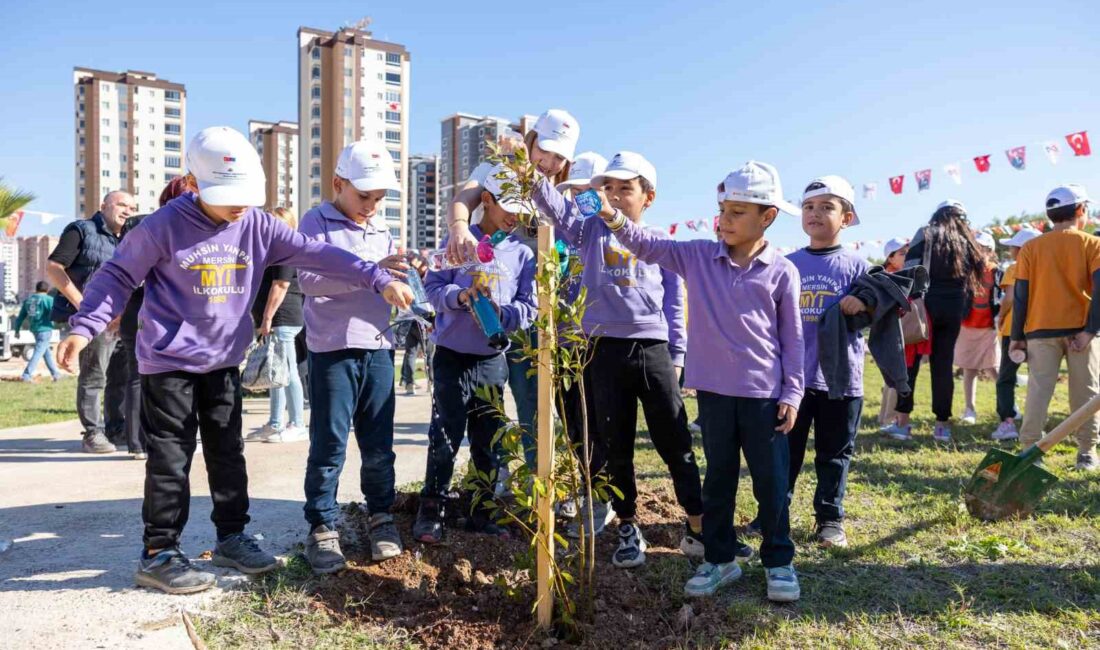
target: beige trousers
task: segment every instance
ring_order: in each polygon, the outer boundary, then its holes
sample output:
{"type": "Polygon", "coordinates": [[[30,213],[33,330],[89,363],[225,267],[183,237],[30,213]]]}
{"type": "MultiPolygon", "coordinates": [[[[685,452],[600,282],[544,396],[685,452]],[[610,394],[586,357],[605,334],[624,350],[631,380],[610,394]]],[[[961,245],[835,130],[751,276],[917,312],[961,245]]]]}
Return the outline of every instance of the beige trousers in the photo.
{"type": "MultiPolygon", "coordinates": [[[[1100,337],[1095,338],[1087,349],[1081,352],[1071,352],[1064,336],[1055,338],[1031,339],[1027,341],[1028,384],[1024,418],[1020,433],[1020,442],[1025,448],[1039,440],[1047,423],[1049,405],[1054,392],[1063,358],[1067,359],[1069,396],[1071,412],[1078,409],[1100,392],[1100,337]]],[[[1079,452],[1091,452],[1100,440],[1100,412],[1088,420],[1076,433],[1079,452]]]]}

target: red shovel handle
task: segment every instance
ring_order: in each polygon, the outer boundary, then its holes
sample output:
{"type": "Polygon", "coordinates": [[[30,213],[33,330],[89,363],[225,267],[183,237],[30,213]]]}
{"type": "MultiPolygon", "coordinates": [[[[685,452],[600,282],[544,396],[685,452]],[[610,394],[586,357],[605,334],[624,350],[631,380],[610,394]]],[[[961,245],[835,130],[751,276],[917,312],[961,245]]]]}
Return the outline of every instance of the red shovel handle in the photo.
{"type": "Polygon", "coordinates": [[[1076,430],[1100,410],[1100,393],[1088,401],[1085,405],[1073,412],[1055,428],[1035,444],[1045,453],[1067,437],[1071,432],[1076,430]]]}

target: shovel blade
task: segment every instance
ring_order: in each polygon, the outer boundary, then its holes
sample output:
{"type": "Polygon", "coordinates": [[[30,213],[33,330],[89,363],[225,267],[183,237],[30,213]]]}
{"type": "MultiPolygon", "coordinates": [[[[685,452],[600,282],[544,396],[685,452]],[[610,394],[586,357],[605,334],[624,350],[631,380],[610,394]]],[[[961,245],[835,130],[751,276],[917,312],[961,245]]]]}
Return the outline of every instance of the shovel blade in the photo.
{"type": "Polygon", "coordinates": [[[1057,477],[1033,463],[1043,454],[1033,447],[1017,455],[998,449],[991,449],[980,463],[964,493],[966,505],[971,515],[984,520],[995,520],[1030,514],[1041,497],[1058,481],[1057,477]]]}

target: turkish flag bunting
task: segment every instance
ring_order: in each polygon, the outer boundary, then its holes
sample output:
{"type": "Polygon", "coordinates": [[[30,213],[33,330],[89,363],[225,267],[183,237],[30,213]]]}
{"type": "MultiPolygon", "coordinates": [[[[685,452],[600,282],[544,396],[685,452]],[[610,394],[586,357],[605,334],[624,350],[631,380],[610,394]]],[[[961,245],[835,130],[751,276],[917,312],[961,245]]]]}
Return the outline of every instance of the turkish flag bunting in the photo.
{"type": "Polygon", "coordinates": [[[694,221],[688,220],[690,221],[685,222],[685,224],[689,229],[693,231],[697,231],[698,226],[697,225],[694,221]]]}
{"type": "Polygon", "coordinates": [[[983,156],[978,156],[973,159],[977,169],[981,173],[987,173],[990,169],[990,155],[981,155],[983,156]]]}
{"type": "Polygon", "coordinates": [[[1073,149],[1075,156],[1087,156],[1091,155],[1091,149],[1086,130],[1081,132],[1073,133],[1065,136],[1068,144],[1073,149]]]}
{"type": "Polygon", "coordinates": [[[895,177],[891,177],[889,181],[891,189],[894,194],[901,194],[903,190],[904,175],[900,175],[895,177]]]}
{"type": "Polygon", "coordinates": [[[669,230],[669,234],[672,236],[676,235],[677,228],[679,224],[675,223],[670,226],[669,230]]]}

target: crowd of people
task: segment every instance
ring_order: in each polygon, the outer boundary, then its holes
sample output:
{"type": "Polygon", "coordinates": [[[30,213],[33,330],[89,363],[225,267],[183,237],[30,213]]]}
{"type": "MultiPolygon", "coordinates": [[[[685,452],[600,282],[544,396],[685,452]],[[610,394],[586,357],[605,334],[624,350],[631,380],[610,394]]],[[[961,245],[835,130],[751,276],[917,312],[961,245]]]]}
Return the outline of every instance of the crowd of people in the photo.
{"type": "MultiPolygon", "coordinates": [[[[585,413],[575,387],[567,398],[569,420],[588,420],[590,470],[613,485],[610,503],[579,503],[596,527],[572,526],[570,533],[595,535],[617,518],[614,566],[627,569],[645,563],[647,544],[639,523],[634,458],[639,404],[685,517],[680,551],[700,562],[684,593],[705,597],[741,575],[740,565],[757,553],[739,536],[733,520],[742,458],[748,466],[758,513],[743,533],[757,534],[769,599],[786,603],[800,598],[788,508],[814,431],[816,543],[844,547],[844,496],[863,409],[865,356],[869,350],[887,382],[880,419],[888,436],[909,440],[921,356],[930,365],[935,442],[952,441],[954,371],[963,371],[967,422],[975,418],[974,386],[981,373],[997,372],[998,441],[1018,437],[1027,445],[1040,437],[1062,359],[1068,359],[1071,404],[1076,408],[1100,391],[1100,239],[1085,233],[1088,197],[1078,185],[1059,187],[1046,200],[1052,232],[1022,231],[1004,243],[1015,264],[1001,272],[991,240],[973,231],[962,203],[945,201],[911,240],[890,240],[884,266],[874,266],[842,244],[842,233],[859,225],[854,189],[845,179],[827,174],[805,184],[800,207],[786,201],[776,167],[750,160],[718,183],[716,239],[678,241],[644,221],[657,196],[657,171],[643,155],[625,150],[607,160],[592,152],[577,154],[580,126],[566,111],[549,110],[511,147],[524,147],[540,178],[530,198],[578,263],[564,285],[571,301],[586,296],[582,330],[591,350],[584,372],[585,413]],[[784,258],[765,237],[781,211],[801,218],[807,245],[784,258]],[[680,386],[696,391],[707,472],[701,477],[680,386]],[[1030,366],[1025,414],[1017,412],[1014,393],[1021,351],[1030,366]],[[908,342],[904,319],[922,309],[925,336],[908,342]],[[582,214],[575,198],[592,189],[600,200],[598,215],[582,214]]],[[[370,555],[378,562],[401,554],[404,542],[391,513],[395,495],[393,432],[395,401],[393,309],[406,310],[416,301],[408,279],[418,275],[436,315],[429,334],[418,330],[410,350],[431,341],[432,409],[424,482],[412,535],[419,543],[443,542],[457,451],[467,437],[477,486],[465,526],[471,532],[505,538],[510,532],[489,515],[503,467],[496,434],[502,422],[480,389],[510,387],[523,428],[526,462],[534,462],[535,374],[516,344],[502,348],[489,339],[470,307],[488,299],[506,333],[531,331],[536,315],[535,254],[507,166],[483,164],[457,195],[449,211],[448,266],[430,267],[424,255],[399,252],[377,208],[400,185],[383,142],[353,142],[337,158],[330,200],[302,215],[264,212],[264,174],[257,154],[244,136],[224,126],[202,130],[187,147],[187,176],[165,190],[160,209],[135,224],[126,197],[110,196],[95,218],[70,226],[82,243],[74,254],[65,237],[55,254],[68,282],[55,281],[72,314],[57,357],[64,368],[80,367],[82,409],[114,364],[104,338],[133,308],[136,327],[117,342],[136,363],[136,384],[125,410],[146,459],[145,534],[136,583],[171,593],[193,593],[211,587],[215,577],[191,564],[178,545],[188,517],[190,463],[200,441],[205,450],[217,538],[213,564],[261,574],[277,564],[244,529],[249,520],[239,366],[256,335],[280,339],[290,367],[298,363],[294,340],[304,338],[307,378],[271,392],[272,419],[249,438],[310,441],[305,480],[306,559],[318,574],[343,569],[336,489],[352,433],[362,456],[360,484],[369,514],[370,555]],[[493,264],[475,264],[477,247],[489,237],[495,243],[493,264]]],[[[1078,469],[1096,470],[1097,417],[1079,431],[1078,469]]],[[[84,410],[86,450],[103,449],[111,424],[101,425],[84,410]]]]}

